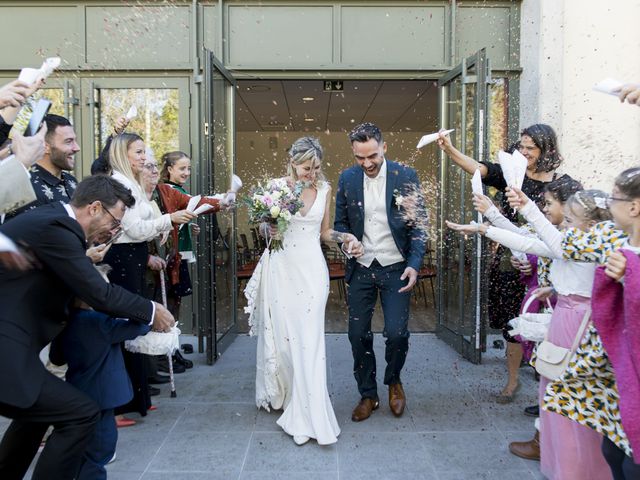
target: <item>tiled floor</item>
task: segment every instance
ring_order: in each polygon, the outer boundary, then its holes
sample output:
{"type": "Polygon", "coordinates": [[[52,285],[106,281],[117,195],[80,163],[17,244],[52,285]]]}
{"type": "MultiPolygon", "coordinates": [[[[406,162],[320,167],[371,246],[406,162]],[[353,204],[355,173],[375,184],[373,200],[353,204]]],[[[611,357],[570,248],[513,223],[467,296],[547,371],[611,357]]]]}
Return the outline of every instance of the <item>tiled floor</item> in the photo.
{"type": "MultiPolygon", "coordinates": [[[[154,402],[159,407],[133,427],[121,429],[116,461],[109,466],[109,480],[199,480],[226,479],[258,480],[382,479],[386,480],[429,479],[530,479],[543,478],[538,472],[538,463],[522,460],[509,454],[506,444],[513,439],[529,439],[533,431],[533,420],[521,414],[524,407],[535,402],[536,385],[530,368],[522,368],[522,387],[516,401],[509,405],[497,405],[491,398],[502,384],[504,371],[503,350],[489,350],[482,365],[471,365],[433,335],[413,335],[403,378],[408,404],[406,414],[399,419],[392,416],[384,401],[371,418],[361,423],[351,423],[350,412],[359,398],[351,372],[351,354],[346,335],[327,335],[329,389],[342,432],[336,445],[321,447],[312,441],[299,448],[275,423],[279,414],[256,410],[254,403],[255,339],[239,336],[214,366],[205,366],[202,356],[194,354],[195,368],[177,376],[178,398],[170,399],[166,386],[154,402]]],[[[379,371],[383,370],[383,338],[376,336],[379,371]]],[[[386,396],[386,388],[380,387],[380,397],[386,396]]]]}

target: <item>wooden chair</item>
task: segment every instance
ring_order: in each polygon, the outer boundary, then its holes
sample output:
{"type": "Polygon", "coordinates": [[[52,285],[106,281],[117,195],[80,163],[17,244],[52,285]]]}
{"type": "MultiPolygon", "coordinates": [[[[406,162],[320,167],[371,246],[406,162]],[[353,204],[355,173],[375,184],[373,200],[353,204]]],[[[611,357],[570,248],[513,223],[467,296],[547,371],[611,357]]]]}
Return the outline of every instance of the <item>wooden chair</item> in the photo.
{"type": "Polygon", "coordinates": [[[424,280],[429,280],[430,284],[434,308],[436,307],[436,299],[434,281],[437,274],[437,269],[434,263],[432,253],[434,252],[429,241],[427,245],[423,261],[423,265],[418,274],[416,290],[422,294],[425,302],[425,307],[428,307],[426,291],[424,284],[424,280]]]}

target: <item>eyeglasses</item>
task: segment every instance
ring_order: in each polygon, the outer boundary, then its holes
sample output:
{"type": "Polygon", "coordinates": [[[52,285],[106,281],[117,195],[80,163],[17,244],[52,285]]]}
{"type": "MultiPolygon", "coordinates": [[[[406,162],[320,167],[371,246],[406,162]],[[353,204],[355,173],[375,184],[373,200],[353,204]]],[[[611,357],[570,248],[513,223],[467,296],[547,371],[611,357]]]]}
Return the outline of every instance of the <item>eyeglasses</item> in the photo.
{"type": "Polygon", "coordinates": [[[144,164],[143,166],[144,168],[153,172],[154,171],[158,171],[158,169],[157,165],[153,164],[144,164]]]}
{"type": "Polygon", "coordinates": [[[609,209],[614,201],[628,202],[632,202],[634,200],[632,199],[626,198],[622,198],[610,196],[606,199],[606,204],[609,209]]]}
{"type": "Polygon", "coordinates": [[[120,227],[121,225],[121,220],[118,219],[114,217],[112,213],[101,204],[102,209],[111,217],[113,221],[112,225],[112,229],[115,229],[120,227]]]}

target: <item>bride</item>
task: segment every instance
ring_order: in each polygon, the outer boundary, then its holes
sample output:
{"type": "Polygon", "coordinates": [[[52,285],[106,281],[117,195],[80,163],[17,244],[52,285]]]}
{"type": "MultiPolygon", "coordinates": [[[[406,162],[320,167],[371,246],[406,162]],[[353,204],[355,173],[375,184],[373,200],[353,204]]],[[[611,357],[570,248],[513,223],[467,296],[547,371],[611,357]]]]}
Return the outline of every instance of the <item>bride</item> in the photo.
{"type": "MultiPolygon", "coordinates": [[[[362,256],[362,246],[355,236],[334,231],[330,226],[331,188],[324,178],[321,168],[323,151],[318,139],[303,136],[290,147],[286,179],[292,186],[297,182],[304,182],[301,196],[304,206],[291,220],[283,238],[283,249],[270,253],[266,250],[245,290],[249,303],[251,332],[258,334],[256,385],[256,403],[259,408],[285,410],[276,422],[300,446],[313,438],[322,445],[335,443],[340,432],[327,390],[325,340],[324,335],[325,309],[329,291],[329,277],[327,265],[319,242],[342,242],[344,249],[354,256],[362,256]]],[[[275,234],[276,230],[263,223],[261,230],[266,236],[275,234]]]]}

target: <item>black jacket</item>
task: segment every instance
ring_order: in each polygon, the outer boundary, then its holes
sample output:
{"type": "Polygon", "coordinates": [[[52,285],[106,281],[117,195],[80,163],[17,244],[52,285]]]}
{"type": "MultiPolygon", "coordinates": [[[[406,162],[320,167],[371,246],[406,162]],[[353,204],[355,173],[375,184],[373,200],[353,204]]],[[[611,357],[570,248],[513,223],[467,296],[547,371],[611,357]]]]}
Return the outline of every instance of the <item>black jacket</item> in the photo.
{"type": "Polygon", "coordinates": [[[0,227],[0,231],[17,243],[27,245],[40,263],[39,267],[26,272],[10,271],[0,268],[0,402],[23,408],[31,406],[37,398],[44,378],[48,374],[39,358],[39,352],[61,332],[67,320],[72,299],[77,296],[97,310],[106,312],[116,317],[127,317],[131,320],[147,324],[152,321],[153,307],[151,302],[120,287],[105,282],[86,255],[86,243],[83,230],[77,221],[70,217],[61,203],[53,203],[29,211],[0,227]]]}

